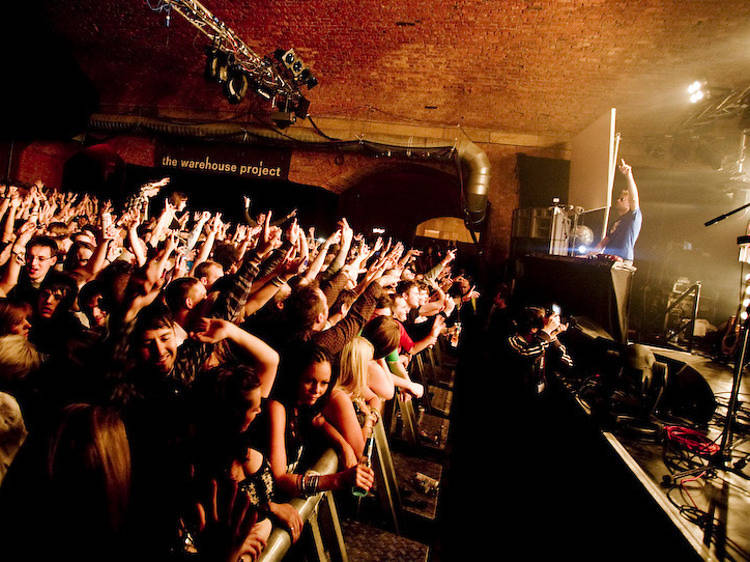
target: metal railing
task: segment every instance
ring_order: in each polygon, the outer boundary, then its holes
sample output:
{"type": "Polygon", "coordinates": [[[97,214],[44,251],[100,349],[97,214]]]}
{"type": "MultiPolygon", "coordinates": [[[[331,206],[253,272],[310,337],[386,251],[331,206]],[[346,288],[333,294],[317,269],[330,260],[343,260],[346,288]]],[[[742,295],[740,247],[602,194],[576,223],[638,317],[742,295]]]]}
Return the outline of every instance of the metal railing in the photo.
{"type": "MultiPolygon", "coordinates": [[[[338,515],[332,493],[328,491],[304,499],[298,498],[292,499],[289,503],[296,509],[303,521],[310,523],[316,554],[319,560],[329,560],[341,562],[348,562],[348,558],[338,515]],[[321,525],[319,519],[320,506],[324,507],[325,524],[321,525]]],[[[263,562],[276,562],[282,560],[292,544],[291,537],[288,530],[275,525],[259,560],[263,562]]],[[[320,458],[311,469],[322,475],[335,473],[338,467],[338,457],[333,450],[329,449],[320,458]]]]}
{"type": "Polygon", "coordinates": [[[689,326],[690,330],[687,336],[687,352],[692,351],[693,341],[696,321],[699,305],[702,284],[699,280],[680,294],[667,308],[664,315],[664,322],[663,329],[666,341],[676,340],[689,326]],[[681,325],[676,329],[668,330],[668,326],[670,313],[686,299],[692,295],[693,297],[692,309],[690,318],[686,320],[682,319],[681,325]]]}

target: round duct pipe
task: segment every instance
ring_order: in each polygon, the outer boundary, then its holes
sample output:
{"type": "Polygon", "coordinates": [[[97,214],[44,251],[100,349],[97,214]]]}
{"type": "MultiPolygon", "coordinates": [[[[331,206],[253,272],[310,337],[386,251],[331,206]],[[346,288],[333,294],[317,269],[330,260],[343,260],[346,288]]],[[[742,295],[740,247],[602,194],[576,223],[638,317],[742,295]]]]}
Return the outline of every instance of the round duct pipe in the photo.
{"type": "Polygon", "coordinates": [[[154,118],[138,116],[95,114],[89,120],[89,130],[119,131],[136,132],[142,131],[194,138],[206,138],[221,137],[225,140],[247,143],[260,140],[266,144],[286,146],[304,145],[308,149],[324,150],[333,148],[363,152],[375,155],[387,154],[388,156],[408,158],[417,155],[424,159],[445,160],[454,156],[468,168],[469,173],[464,189],[463,200],[466,226],[471,230],[478,231],[485,220],[490,176],[490,164],[486,153],[469,140],[456,140],[453,145],[445,145],[445,140],[432,138],[376,134],[361,135],[351,139],[323,140],[312,129],[287,129],[283,134],[261,126],[226,123],[196,124],[180,124],[154,118]]]}

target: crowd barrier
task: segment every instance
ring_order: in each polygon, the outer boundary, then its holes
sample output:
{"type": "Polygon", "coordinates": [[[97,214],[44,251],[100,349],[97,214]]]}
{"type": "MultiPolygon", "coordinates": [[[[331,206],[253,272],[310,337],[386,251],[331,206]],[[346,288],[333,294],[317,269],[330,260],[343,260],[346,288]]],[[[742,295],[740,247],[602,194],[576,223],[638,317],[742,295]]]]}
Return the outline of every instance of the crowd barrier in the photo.
{"type": "MultiPolygon", "coordinates": [[[[376,479],[375,490],[382,514],[391,532],[401,536],[404,531],[403,519],[405,511],[397,469],[391,449],[390,441],[397,438],[409,452],[420,455],[425,444],[424,439],[420,439],[420,421],[428,416],[416,413],[415,400],[405,398],[398,392],[390,404],[386,404],[386,415],[373,427],[374,449],[372,466],[376,479]]],[[[290,503],[309,527],[310,532],[307,538],[312,543],[307,555],[321,561],[348,561],[348,556],[344,536],[333,493],[323,492],[305,499],[299,498],[293,499],[290,503]]],[[[441,383],[441,376],[451,369],[451,359],[447,350],[439,344],[415,355],[410,366],[410,372],[415,380],[420,380],[427,390],[441,383]]],[[[291,546],[291,536],[285,528],[274,526],[261,558],[261,562],[275,562],[283,559],[291,546]]],[[[322,474],[332,474],[338,470],[338,458],[333,450],[329,448],[310,469],[322,474]]]]}

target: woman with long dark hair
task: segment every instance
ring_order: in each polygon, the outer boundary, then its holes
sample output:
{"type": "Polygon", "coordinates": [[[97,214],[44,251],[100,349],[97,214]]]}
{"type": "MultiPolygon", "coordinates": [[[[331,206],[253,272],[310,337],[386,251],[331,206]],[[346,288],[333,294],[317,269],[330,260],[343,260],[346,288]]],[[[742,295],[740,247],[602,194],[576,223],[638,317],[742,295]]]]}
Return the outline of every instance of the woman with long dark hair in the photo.
{"type": "Polygon", "coordinates": [[[198,497],[205,496],[212,482],[231,481],[236,482],[238,490],[248,495],[249,507],[257,512],[257,521],[251,528],[249,532],[259,554],[271,530],[271,520],[276,520],[288,529],[294,542],[300,536],[303,523],[296,510],[286,503],[278,502],[274,479],[268,462],[262,453],[248,445],[247,430],[261,410],[261,381],[254,369],[245,365],[215,367],[201,376],[193,389],[191,401],[193,406],[194,418],[192,455],[195,481],[198,489],[198,497]]]}
{"type": "Polygon", "coordinates": [[[273,475],[279,487],[292,496],[312,495],[320,491],[342,489],[355,486],[369,491],[374,481],[374,474],[371,468],[358,463],[358,459],[352,448],[335,428],[325,420],[321,412],[328,401],[333,386],[331,362],[325,350],[309,342],[296,348],[294,353],[290,354],[268,406],[269,430],[269,459],[273,475]],[[300,467],[304,453],[316,434],[325,436],[337,448],[340,455],[344,458],[345,470],[330,475],[300,474],[300,467]]]}

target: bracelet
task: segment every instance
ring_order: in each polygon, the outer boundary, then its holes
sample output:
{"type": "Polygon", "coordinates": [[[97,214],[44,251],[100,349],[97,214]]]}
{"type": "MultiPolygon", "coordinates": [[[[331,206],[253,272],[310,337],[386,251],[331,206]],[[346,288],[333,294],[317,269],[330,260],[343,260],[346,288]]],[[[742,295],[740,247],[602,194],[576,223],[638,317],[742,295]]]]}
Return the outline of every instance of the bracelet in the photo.
{"type": "Polygon", "coordinates": [[[318,487],[319,489],[320,474],[312,470],[305,473],[305,474],[298,482],[298,491],[303,495],[307,497],[315,495],[319,492],[318,487]]]}

